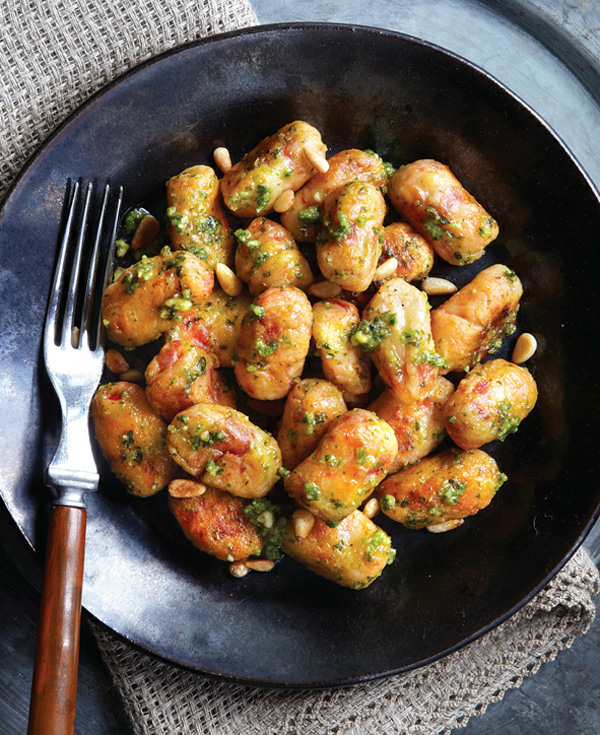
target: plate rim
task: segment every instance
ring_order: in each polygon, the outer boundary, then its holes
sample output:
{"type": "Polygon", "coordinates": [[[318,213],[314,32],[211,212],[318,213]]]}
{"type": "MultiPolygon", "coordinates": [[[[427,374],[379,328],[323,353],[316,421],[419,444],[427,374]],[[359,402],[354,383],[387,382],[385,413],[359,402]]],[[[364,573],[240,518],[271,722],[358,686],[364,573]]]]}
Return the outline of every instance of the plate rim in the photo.
{"type": "MultiPolygon", "coordinates": [[[[469,68],[492,83],[515,101],[550,134],[567,155],[600,204],[600,191],[577,157],[554,128],[526,102],[492,74],[464,57],[437,44],[400,31],[359,24],[319,22],[282,22],[250,26],[183,43],[155,54],[117,75],[81,102],[57,125],[52,129],[21,166],[0,202],[0,219],[14,194],[38,159],[51,147],[55,140],[91,106],[109,92],[150,67],[182,53],[239,37],[264,35],[275,32],[321,31],[326,32],[363,33],[393,38],[435,51],[469,68]]],[[[387,671],[337,680],[317,681],[274,681],[206,671],[174,658],[168,658],[159,652],[139,643],[116,631],[84,607],[85,612],[114,635],[152,657],[187,670],[224,680],[244,684],[255,684],[274,688],[311,689],[337,687],[380,679],[424,667],[466,646],[503,623],[524,607],[547,585],[574,556],[593,527],[600,517],[600,502],[570,549],[544,578],[526,595],[507,611],[459,642],[423,660],[387,671]]],[[[42,555],[12,515],[4,497],[1,498],[8,515],[39,561],[42,555]]]]}

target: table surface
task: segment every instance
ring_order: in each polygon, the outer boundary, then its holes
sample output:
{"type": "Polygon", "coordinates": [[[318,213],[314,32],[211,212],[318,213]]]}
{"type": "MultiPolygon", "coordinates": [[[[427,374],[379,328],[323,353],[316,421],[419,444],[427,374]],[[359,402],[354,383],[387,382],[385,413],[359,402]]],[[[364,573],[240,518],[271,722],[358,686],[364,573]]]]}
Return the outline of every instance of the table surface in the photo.
{"type": "MultiPolygon", "coordinates": [[[[600,2],[585,0],[372,0],[250,0],[260,24],[294,21],[317,21],[368,25],[400,31],[440,45],[481,66],[514,91],[554,128],[584,166],[592,180],[600,187],[600,153],[597,148],[600,110],[600,2]]],[[[600,615],[590,629],[552,662],[543,665],[538,673],[457,732],[467,735],[565,735],[589,735],[600,732],[600,615]]],[[[0,721],[4,735],[25,733],[39,601],[40,570],[4,508],[0,507],[0,678],[0,721]]],[[[88,735],[124,735],[134,733],[118,694],[83,618],[76,731],[88,735]]],[[[591,532],[583,545],[600,565],[600,522],[591,532]]]]}

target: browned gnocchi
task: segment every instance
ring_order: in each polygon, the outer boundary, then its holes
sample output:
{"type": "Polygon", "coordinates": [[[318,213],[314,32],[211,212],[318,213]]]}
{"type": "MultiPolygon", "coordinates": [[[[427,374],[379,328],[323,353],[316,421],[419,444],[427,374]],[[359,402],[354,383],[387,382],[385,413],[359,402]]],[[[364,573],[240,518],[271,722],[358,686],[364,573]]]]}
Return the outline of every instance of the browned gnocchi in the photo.
{"type": "Polygon", "coordinates": [[[499,349],[505,336],[512,334],[515,329],[515,322],[523,289],[520,279],[514,271],[502,264],[496,264],[479,272],[471,281],[431,313],[431,328],[435,344],[435,349],[445,362],[444,368],[453,371],[463,371],[469,369],[486,357],[499,349]]]}
{"type": "Polygon", "coordinates": [[[179,412],[197,403],[217,403],[235,408],[236,404],[235,392],[225,382],[218,370],[219,365],[218,358],[209,350],[187,342],[175,340],[166,343],[148,365],[145,374],[147,399],[153,410],[166,421],[170,421],[179,412]]]}
{"type": "Polygon", "coordinates": [[[422,400],[430,391],[439,373],[439,367],[442,362],[435,350],[431,329],[428,299],[424,293],[402,279],[395,278],[383,283],[364,311],[364,320],[353,334],[353,341],[371,354],[381,379],[398,399],[408,401],[422,400]]]}
{"type": "Polygon", "coordinates": [[[431,453],[446,437],[446,418],[445,411],[446,405],[454,389],[454,385],[448,380],[441,376],[436,379],[431,390],[424,399],[410,402],[404,402],[397,399],[389,389],[382,393],[368,406],[368,410],[372,411],[389,424],[394,430],[398,444],[398,451],[389,471],[390,475],[408,464],[413,464],[431,453]]]}
{"type": "Polygon", "coordinates": [[[235,258],[236,275],[248,286],[250,293],[254,296],[272,286],[294,286],[306,291],[314,280],[310,266],[291,235],[283,226],[263,217],[253,219],[246,229],[237,230],[235,234],[238,242],[235,258]]]}
{"type": "Polygon", "coordinates": [[[238,578],[252,569],[267,571],[284,554],[327,579],[354,590],[369,586],[395,558],[391,537],[371,520],[380,511],[409,530],[449,531],[488,505],[506,478],[493,458],[478,447],[513,433],[535,406],[538,390],[532,372],[501,358],[488,360],[514,330],[523,287],[516,273],[502,263],[480,270],[470,282],[433,310],[428,299],[457,290],[450,280],[434,289],[436,258],[458,267],[476,262],[499,234],[498,223],[463,187],[446,165],[429,158],[402,164],[396,171],[375,152],[348,147],[326,158],[327,147],[317,128],[298,119],[262,140],[233,166],[226,148],[213,152],[222,178],[209,166],[192,165],[167,180],[166,232],[162,232],[159,218],[140,208],[126,215],[116,255],[130,258],[104,293],[103,318],[109,340],[133,352],[126,357],[111,349],[113,373],[135,373],[142,384],[113,382],[98,389],[91,408],[98,442],[118,478],[136,495],[144,498],[168,486],[168,505],[184,536],[200,550],[230,564],[229,573],[238,578]]]}
{"type": "Polygon", "coordinates": [[[276,400],[286,396],[295,381],[300,378],[309,349],[312,326],[312,312],[309,300],[302,291],[294,287],[272,287],[261,293],[250,305],[241,327],[237,340],[234,372],[239,385],[250,397],[262,400],[276,400]]]}
{"type": "Polygon", "coordinates": [[[358,508],[373,492],[375,488],[386,475],[397,453],[397,442],[393,429],[371,411],[355,408],[343,414],[331,424],[314,451],[290,473],[284,482],[286,490],[298,503],[326,522],[336,523],[358,508]]]}
{"type": "Polygon", "coordinates": [[[233,262],[234,240],[231,227],[226,217],[221,198],[219,181],[213,169],[209,166],[195,165],[172,177],[167,182],[167,208],[166,213],[170,223],[170,239],[174,249],[182,249],[192,252],[214,269],[217,263],[223,263],[231,266],[233,262]]]}
{"type": "Polygon", "coordinates": [[[425,278],[430,272],[434,264],[434,251],[430,244],[413,230],[406,222],[393,222],[383,228],[382,252],[379,262],[379,266],[391,258],[396,259],[397,265],[387,278],[402,278],[409,282],[419,281],[425,278]]]}
{"type": "Polygon", "coordinates": [[[265,496],[276,482],[281,465],[281,453],[276,442],[272,436],[251,422],[246,415],[232,408],[209,403],[199,403],[177,414],[169,425],[167,435],[167,447],[173,460],[189,474],[205,483],[238,496],[252,498],[265,496]]]}
{"type": "Polygon", "coordinates": [[[314,572],[343,586],[353,589],[364,589],[381,575],[386,566],[393,562],[395,555],[390,536],[359,510],[355,510],[333,527],[317,517],[308,536],[299,540],[294,532],[293,522],[288,522],[282,546],[284,552],[314,572]]]}
{"type": "Polygon", "coordinates": [[[345,401],[354,406],[364,402],[372,386],[369,356],[358,346],[351,341],[352,332],[360,324],[360,316],[356,306],[342,299],[332,299],[325,301],[318,301],[313,306],[313,337],[316,348],[320,353],[321,365],[325,378],[342,390],[345,401]]]}
{"type": "Polygon", "coordinates": [[[341,187],[354,181],[368,182],[381,190],[387,184],[388,176],[385,165],[381,158],[373,152],[354,149],[348,149],[335,154],[328,159],[328,170],[315,175],[296,193],[292,207],[281,214],[281,222],[292,235],[297,242],[315,242],[320,231],[324,203],[328,196],[341,187]]]}
{"type": "Polygon", "coordinates": [[[166,423],[154,413],[142,388],[134,383],[118,382],[101,386],[96,392],[91,403],[91,415],[97,440],[103,454],[116,475],[133,495],[145,497],[155,494],[167,485],[175,475],[176,468],[166,447],[167,429],[166,423]]]}
{"type": "Polygon", "coordinates": [[[169,508],[186,536],[196,548],[221,560],[231,562],[261,555],[262,539],[256,527],[243,512],[249,501],[213,487],[206,486],[199,496],[185,497],[175,497],[169,493],[169,508]]]}
{"type": "Polygon", "coordinates": [[[102,317],[109,340],[126,347],[140,346],[152,341],[171,328],[174,323],[181,319],[181,315],[195,306],[203,304],[211,294],[214,283],[212,268],[192,254],[184,251],[176,253],[169,252],[149,258],[145,256],[135,264],[121,272],[116,281],[109,285],[103,296],[102,317]]]}
{"type": "Polygon", "coordinates": [[[298,191],[316,171],[314,164],[314,153],[324,160],[326,148],[317,129],[303,121],[294,121],[263,140],[249,152],[225,174],[221,182],[221,188],[226,206],[239,218],[253,218],[259,215],[266,215],[271,212],[277,199],[287,190],[298,191]]]}
{"type": "Polygon", "coordinates": [[[536,383],[528,369],[501,359],[495,359],[486,362],[471,371],[462,379],[445,406],[444,413],[446,430],[454,442],[460,447],[466,450],[475,449],[495,440],[504,441],[509,434],[516,432],[520,424],[529,414],[536,404],[538,392],[536,383]]]}
{"type": "Polygon", "coordinates": [[[446,165],[431,159],[422,159],[400,167],[390,180],[389,189],[390,200],[400,215],[429,242],[440,257],[451,264],[463,266],[480,258],[489,244],[497,238],[499,230],[497,222],[464,188],[446,165]]]}
{"type": "Polygon", "coordinates": [[[288,394],[276,436],[282,455],[283,466],[291,471],[314,450],[332,422],[347,410],[341,390],[330,382],[319,378],[307,378],[296,383],[288,394]]]}
{"type": "Polygon", "coordinates": [[[367,182],[354,181],[339,188],[329,195],[324,203],[322,229],[317,239],[317,260],[321,271],[325,278],[347,290],[358,292],[366,291],[372,282],[382,249],[382,238],[381,231],[386,211],[385,200],[379,188],[367,182]]]}
{"type": "Polygon", "coordinates": [[[382,482],[377,490],[380,506],[385,515],[411,529],[427,528],[440,531],[446,531],[458,527],[465,518],[488,506],[497,491],[508,478],[500,471],[495,460],[489,455],[478,449],[467,452],[462,450],[450,449],[433,456],[424,458],[392,475],[382,482]]]}
{"type": "Polygon", "coordinates": [[[172,340],[181,340],[207,347],[215,354],[218,359],[220,367],[233,368],[233,357],[243,319],[247,312],[251,301],[250,295],[246,289],[236,296],[228,296],[220,287],[215,286],[209,297],[201,306],[195,307],[183,314],[181,320],[172,324],[166,338],[172,340]]]}

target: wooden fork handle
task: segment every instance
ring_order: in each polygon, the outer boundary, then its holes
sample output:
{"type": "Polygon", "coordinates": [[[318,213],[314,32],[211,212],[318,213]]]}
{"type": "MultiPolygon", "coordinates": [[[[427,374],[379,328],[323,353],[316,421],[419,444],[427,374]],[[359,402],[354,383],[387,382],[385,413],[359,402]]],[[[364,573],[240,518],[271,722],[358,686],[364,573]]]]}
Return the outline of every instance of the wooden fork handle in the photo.
{"type": "Polygon", "coordinates": [[[41,605],[30,704],[28,735],[70,735],[74,732],[78,667],[86,517],[85,508],[57,505],[50,510],[49,531],[41,599],[41,605]]]}

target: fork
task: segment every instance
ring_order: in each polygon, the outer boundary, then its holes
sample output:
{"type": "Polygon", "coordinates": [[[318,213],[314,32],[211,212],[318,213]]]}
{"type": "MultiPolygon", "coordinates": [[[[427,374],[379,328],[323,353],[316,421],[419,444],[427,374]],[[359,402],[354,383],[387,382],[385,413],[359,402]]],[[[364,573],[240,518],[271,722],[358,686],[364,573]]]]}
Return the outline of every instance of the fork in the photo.
{"type": "Polygon", "coordinates": [[[62,428],[59,444],[47,471],[48,484],[56,489],[56,497],[50,511],[38,631],[30,703],[28,735],[66,735],[74,732],[86,521],[87,517],[85,494],[98,488],[99,477],[91,446],[88,417],[91,400],[101,378],[104,362],[104,352],[101,340],[100,298],[108,279],[112,258],[103,250],[114,241],[123,195],[120,186],[114,194],[108,184],[104,187],[96,226],[92,229],[90,224],[94,195],[94,184],[69,183],[66,196],[67,210],[47,311],[43,339],[43,355],[47,372],[58,399],[62,415],[62,428]],[[104,255],[106,265],[100,266],[104,255]]]}

